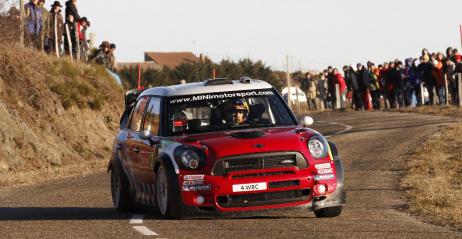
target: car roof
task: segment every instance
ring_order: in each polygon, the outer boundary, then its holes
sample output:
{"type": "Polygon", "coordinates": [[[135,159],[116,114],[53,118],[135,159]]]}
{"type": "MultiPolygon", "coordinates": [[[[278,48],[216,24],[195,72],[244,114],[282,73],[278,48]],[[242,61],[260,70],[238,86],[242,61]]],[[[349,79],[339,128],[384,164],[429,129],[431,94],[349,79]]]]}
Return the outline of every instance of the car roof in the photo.
{"type": "Polygon", "coordinates": [[[265,81],[257,80],[252,80],[247,81],[237,80],[228,80],[222,84],[210,84],[210,82],[217,81],[219,80],[210,80],[202,82],[191,83],[185,84],[168,86],[151,88],[146,90],[142,92],[138,98],[146,96],[159,96],[163,97],[174,96],[191,95],[204,94],[218,92],[225,92],[242,91],[253,90],[272,89],[273,87],[265,81]]]}

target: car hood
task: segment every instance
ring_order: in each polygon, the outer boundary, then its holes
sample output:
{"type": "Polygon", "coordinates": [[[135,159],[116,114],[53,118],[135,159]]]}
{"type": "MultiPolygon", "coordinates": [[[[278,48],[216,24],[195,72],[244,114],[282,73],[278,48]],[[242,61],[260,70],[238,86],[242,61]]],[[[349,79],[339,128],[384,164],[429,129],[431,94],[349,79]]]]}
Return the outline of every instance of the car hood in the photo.
{"type": "Polygon", "coordinates": [[[314,132],[312,130],[295,127],[286,127],[282,128],[253,129],[247,130],[219,132],[188,136],[179,141],[188,142],[196,142],[196,143],[206,147],[212,157],[216,159],[229,156],[249,154],[271,152],[295,151],[300,152],[306,151],[307,148],[306,143],[308,139],[314,132]]]}

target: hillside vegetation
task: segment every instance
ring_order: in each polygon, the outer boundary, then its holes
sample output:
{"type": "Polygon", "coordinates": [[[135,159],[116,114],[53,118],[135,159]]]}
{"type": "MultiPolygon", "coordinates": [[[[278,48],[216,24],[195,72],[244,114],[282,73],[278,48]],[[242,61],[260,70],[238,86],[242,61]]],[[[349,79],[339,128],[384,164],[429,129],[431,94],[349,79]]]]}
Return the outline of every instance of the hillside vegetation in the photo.
{"type": "Polygon", "coordinates": [[[97,167],[102,167],[110,156],[112,141],[118,127],[118,120],[123,108],[123,91],[106,72],[106,70],[97,66],[76,63],[63,59],[57,59],[31,49],[24,49],[17,46],[5,45],[0,45],[0,187],[15,183],[26,183],[41,178],[48,178],[54,175],[67,175],[66,169],[77,174],[87,169],[97,167]]]}

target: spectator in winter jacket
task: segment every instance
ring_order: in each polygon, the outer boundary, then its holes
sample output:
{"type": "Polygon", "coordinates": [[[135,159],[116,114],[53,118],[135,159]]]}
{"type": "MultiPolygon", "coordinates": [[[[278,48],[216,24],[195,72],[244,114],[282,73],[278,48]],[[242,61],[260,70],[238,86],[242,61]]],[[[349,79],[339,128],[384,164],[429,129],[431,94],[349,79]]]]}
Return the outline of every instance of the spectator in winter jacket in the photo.
{"type": "Polygon", "coordinates": [[[65,51],[67,55],[71,55],[71,51],[72,53],[73,58],[77,58],[77,50],[76,31],[76,26],[74,22],[74,17],[70,14],[66,19],[65,25],[64,46],[65,51]]]}
{"type": "Polygon", "coordinates": [[[63,17],[61,13],[61,9],[62,7],[59,1],[55,1],[51,7],[49,14],[48,20],[46,24],[47,26],[46,38],[47,44],[47,53],[55,54],[57,45],[58,53],[60,55],[62,50],[61,49],[62,40],[63,36],[63,28],[64,26],[63,17]]]}
{"type": "Polygon", "coordinates": [[[82,17],[77,23],[76,25],[76,29],[78,36],[79,40],[80,52],[82,53],[81,56],[81,60],[84,62],[86,62],[88,57],[87,52],[88,54],[88,47],[86,35],[86,32],[89,26],[89,22],[87,18],[86,17],[82,17]]]}
{"type": "Polygon", "coordinates": [[[345,109],[346,91],[347,88],[345,80],[343,76],[339,73],[337,68],[333,69],[333,74],[335,78],[335,83],[339,86],[339,90],[340,96],[339,94],[340,107],[341,109],[345,109]]]}
{"type": "Polygon", "coordinates": [[[336,81],[334,73],[333,75],[333,70],[332,66],[329,66],[327,70],[327,80],[328,90],[328,94],[327,98],[329,105],[330,108],[335,109],[337,100],[336,89],[336,85],[335,87],[336,81]]]}
{"type": "Polygon", "coordinates": [[[414,95],[417,101],[417,106],[421,106],[423,103],[421,99],[421,82],[420,75],[418,69],[418,61],[419,60],[410,58],[405,60],[406,64],[405,74],[407,78],[408,86],[407,98],[411,103],[414,95]]]}
{"type": "Polygon", "coordinates": [[[444,75],[443,62],[444,55],[440,52],[438,52],[434,61],[433,62],[433,73],[436,83],[436,91],[440,106],[446,103],[445,81],[444,75]]]}
{"type": "Polygon", "coordinates": [[[24,5],[25,19],[25,29],[26,41],[27,45],[35,47],[40,50],[40,42],[41,38],[40,35],[42,27],[42,20],[43,12],[42,8],[38,5],[39,0],[30,0],[30,2],[24,5]]]}
{"type": "Polygon", "coordinates": [[[421,72],[424,85],[426,88],[428,92],[429,96],[430,105],[434,105],[434,97],[435,79],[433,74],[433,70],[434,66],[433,65],[431,61],[430,63],[430,57],[427,55],[423,55],[421,58],[421,62],[419,66],[419,71],[421,72]]]}
{"type": "Polygon", "coordinates": [[[450,59],[452,58],[446,58],[445,65],[446,65],[445,74],[447,75],[448,85],[449,94],[451,95],[451,104],[456,105],[458,104],[458,92],[456,76],[456,64],[450,59]]]}
{"type": "Polygon", "coordinates": [[[368,88],[372,99],[372,103],[373,109],[378,110],[380,109],[380,98],[381,92],[380,94],[379,75],[379,70],[376,68],[374,63],[370,62],[368,66],[369,78],[369,84],[368,88]]]}
{"type": "Polygon", "coordinates": [[[46,23],[47,23],[48,19],[48,15],[49,15],[48,11],[44,5],[45,4],[45,0],[39,0],[38,4],[39,6],[42,10],[42,19],[41,17],[42,22],[42,24],[41,22],[42,27],[40,30],[40,40],[39,49],[43,50],[47,47],[45,39],[46,33],[48,30],[46,23]]]}
{"type": "Polygon", "coordinates": [[[82,19],[81,18],[79,14],[76,6],[77,2],[77,0],[69,0],[64,4],[66,5],[65,14],[66,20],[69,20],[69,16],[72,16],[74,20],[73,22],[78,22],[82,19]]]}
{"type": "Polygon", "coordinates": [[[357,73],[356,71],[358,81],[359,89],[365,109],[369,111],[372,107],[372,105],[369,98],[369,94],[368,87],[370,79],[369,78],[370,76],[368,71],[364,67],[361,63],[358,63],[357,66],[357,73]]]}
{"type": "Polygon", "coordinates": [[[111,71],[115,71],[116,69],[116,60],[115,56],[116,46],[114,43],[111,43],[108,57],[108,62],[109,68],[111,71]]]}
{"type": "Polygon", "coordinates": [[[349,66],[344,66],[343,70],[344,70],[345,77],[345,81],[350,92],[351,90],[352,94],[352,98],[353,106],[354,106],[356,110],[364,110],[364,107],[362,99],[357,76],[354,71],[353,67],[349,66]]]}
{"type": "Polygon", "coordinates": [[[318,99],[319,105],[318,109],[324,110],[325,108],[326,110],[327,102],[327,80],[325,75],[327,75],[327,71],[324,72],[319,74],[319,80],[317,81],[317,85],[318,99]]]}
{"type": "Polygon", "coordinates": [[[308,73],[304,76],[306,76],[304,80],[307,82],[307,90],[305,93],[307,98],[308,108],[312,111],[317,110],[317,101],[316,103],[317,95],[317,83],[315,79],[308,73]]]}
{"type": "Polygon", "coordinates": [[[106,41],[103,41],[99,49],[96,54],[95,58],[91,60],[94,62],[94,63],[105,66],[107,68],[109,68],[108,62],[109,63],[108,57],[110,49],[110,43],[106,41]]]}

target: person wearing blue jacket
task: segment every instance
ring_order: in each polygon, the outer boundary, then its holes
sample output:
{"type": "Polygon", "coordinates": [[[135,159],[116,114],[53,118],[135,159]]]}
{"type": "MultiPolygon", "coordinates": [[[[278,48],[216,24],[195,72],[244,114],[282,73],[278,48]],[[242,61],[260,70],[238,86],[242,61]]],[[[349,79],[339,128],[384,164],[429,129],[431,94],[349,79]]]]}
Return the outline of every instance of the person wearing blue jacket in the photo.
{"type": "Polygon", "coordinates": [[[40,48],[41,44],[41,38],[40,36],[43,25],[42,20],[43,13],[43,9],[39,5],[39,0],[31,0],[26,4],[24,5],[25,19],[25,26],[26,44],[33,47],[40,48]]]}

